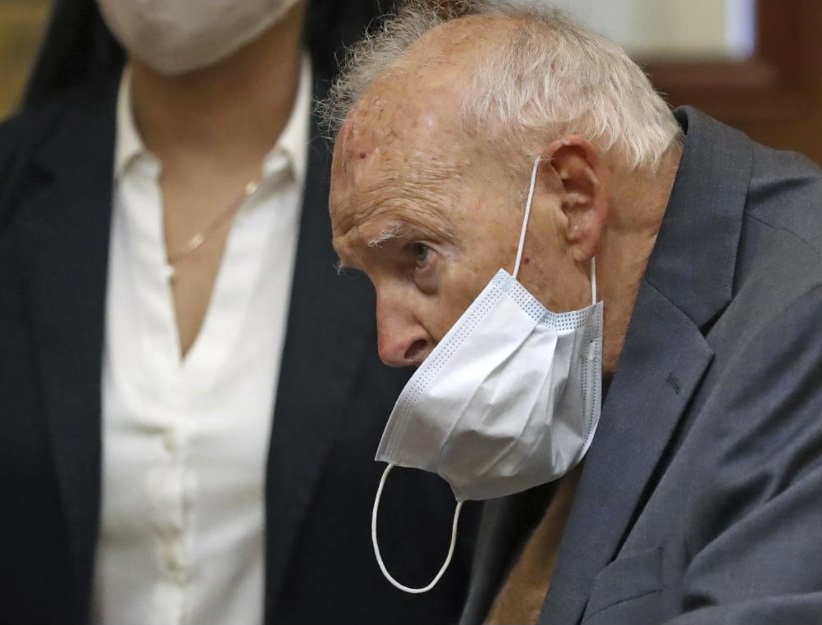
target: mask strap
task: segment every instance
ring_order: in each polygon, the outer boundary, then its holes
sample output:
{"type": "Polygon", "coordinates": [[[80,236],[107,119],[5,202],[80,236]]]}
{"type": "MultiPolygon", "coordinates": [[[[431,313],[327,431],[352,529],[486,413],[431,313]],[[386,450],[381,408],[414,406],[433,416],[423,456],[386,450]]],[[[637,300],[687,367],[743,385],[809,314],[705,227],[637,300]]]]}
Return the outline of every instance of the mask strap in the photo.
{"type": "Polygon", "coordinates": [[[450,547],[444,563],[434,578],[427,586],[420,588],[413,588],[405,586],[394,579],[386,569],[378,546],[377,535],[377,517],[379,504],[386,479],[390,471],[395,465],[389,463],[383,474],[378,488],[372,513],[371,535],[376,559],[383,574],[388,581],[398,589],[408,593],[417,594],[428,592],[437,584],[445,572],[451,561],[455,548],[458,521],[463,502],[458,502],[455,511],[453,520],[450,547]]]}
{"type": "Polygon", "coordinates": [[[534,162],[531,175],[529,191],[524,214],[519,241],[517,254],[513,271],[513,278],[517,279],[524,247],[524,241],[528,224],[535,187],[538,165],[541,159],[540,157],[537,157],[534,162]]]}
{"type": "Polygon", "coordinates": [[[594,256],[591,260],[591,285],[592,301],[592,305],[595,305],[597,302],[597,291],[596,268],[596,261],[594,256]]]}
{"type": "MultiPolygon", "coordinates": [[[[519,239],[518,248],[513,271],[513,278],[517,279],[518,274],[524,249],[524,242],[528,224],[535,187],[538,168],[541,157],[537,157],[534,162],[531,175],[528,195],[519,239]]],[[[596,261],[594,256],[591,261],[591,283],[592,305],[596,305],[597,299],[596,270],[596,261]]]]}

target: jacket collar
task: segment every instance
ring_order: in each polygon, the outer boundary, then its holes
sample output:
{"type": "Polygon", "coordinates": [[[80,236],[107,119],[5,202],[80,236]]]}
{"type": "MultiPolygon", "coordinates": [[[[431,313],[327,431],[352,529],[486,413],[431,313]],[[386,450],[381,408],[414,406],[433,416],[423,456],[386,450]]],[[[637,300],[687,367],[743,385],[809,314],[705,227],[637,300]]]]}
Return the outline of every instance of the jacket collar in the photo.
{"type": "Polygon", "coordinates": [[[676,111],[676,116],[686,135],[686,142],[664,220],[645,277],[645,282],[654,286],[699,327],[703,327],[721,312],[731,299],[737,252],[741,233],[743,212],[752,166],[752,144],[745,136],[690,107],[684,107],[676,111]]]}

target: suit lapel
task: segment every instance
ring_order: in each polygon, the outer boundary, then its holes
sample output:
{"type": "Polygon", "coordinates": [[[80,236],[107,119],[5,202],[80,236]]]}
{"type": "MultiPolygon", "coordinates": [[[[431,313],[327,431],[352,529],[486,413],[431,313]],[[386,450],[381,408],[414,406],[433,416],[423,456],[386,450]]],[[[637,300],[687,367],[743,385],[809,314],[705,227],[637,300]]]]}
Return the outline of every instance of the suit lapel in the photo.
{"type": "Polygon", "coordinates": [[[325,471],[324,460],[342,423],[343,408],[348,402],[363,360],[376,344],[372,290],[361,277],[340,276],[336,268],[337,258],[331,246],[331,229],[327,205],[330,164],[330,145],[321,138],[317,123],[313,119],[307,183],[301,221],[287,332],[278,386],[268,465],[266,539],[267,550],[266,593],[267,620],[271,619],[301,522],[305,516],[320,475],[325,471]]]}
{"type": "Polygon", "coordinates": [[[638,300],[620,366],[611,386],[594,442],[589,452],[562,543],[559,561],[541,619],[541,625],[577,623],[584,607],[592,580],[615,555],[638,508],[642,505],[646,488],[678,423],[679,418],[713,355],[696,327],[647,283],[638,300]],[[622,368],[624,362],[632,362],[632,366],[622,368]]]}
{"type": "Polygon", "coordinates": [[[746,191],[751,173],[751,147],[744,137],[688,108],[678,113],[680,122],[687,131],[686,146],[660,233],[639,292],[620,361],[604,406],[597,434],[589,452],[563,539],[558,564],[539,621],[541,625],[576,623],[581,619],[593,579],[615,556],[645,502],[669,456],[666,451],[674,441],[680,419],[714,355],[702,332],[730,301],[746,191]]]}
{"type": "Polygon", "coordinates": [[[56,131],[47,138],[33,156],[32,180],[26,180],[20,215],[20,248],[29,288],[32,340],[41,376],[40,385],[71,553],[75,621],[86,619],[98,522],[100,485],[100,388],[110,216],[116,82],[69,107],[56,131]]]}

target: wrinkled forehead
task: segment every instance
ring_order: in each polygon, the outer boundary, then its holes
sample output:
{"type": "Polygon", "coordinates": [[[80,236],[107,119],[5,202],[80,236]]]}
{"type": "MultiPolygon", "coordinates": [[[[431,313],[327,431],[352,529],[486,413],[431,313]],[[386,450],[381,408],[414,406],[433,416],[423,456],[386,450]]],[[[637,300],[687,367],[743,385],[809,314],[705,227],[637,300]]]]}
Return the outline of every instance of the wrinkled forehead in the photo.
{"type": "Polygon", "coordinates": [[[438,147],[438,136],[444,131],[454,135],[458,111],[458,99],[453,87],[427,80],[423,72],[419,76],[393,75],[384,77],[370,87],[354,106],[340,130],[336,143],[340,151],[339,156],[359,157],[359,150],[390,145],[394,150],[411,149],[425,146],[438,147]]]}
{"type": "Polygon", "coordinates": [[[355,211],[364,212],[393,199],[416,195],[422,200],[457,184],[469,161],[472,147],[462,134],[456,119],[454,96],[446,86],[429,83],[418,90],[409,89],[409,81],[386,79],[374,84],[352,110],[341,129],[336,142],[332,175],[331,204],[333,222],[338,222],[341,213],[348,217],[355,211]]]}
{"type": "MultiPolygon", "coordinates": [[[[467,133],[461,121],[462,101],[466,91],[466,78],[475,59],[474,50],[483,42],[468,36],[474,29],[468,25],[436,29],[411,47],[399,64],[376,79],[365,91],[350,111],[337,136],[332,173],[331,200],[332,223],[337,230],[367,218],[370,212],[377,211],[387,204],[424,205],[438,209],[455,195],[466,191],[468,179],[487,155],[488,148],[475,133],[467,133]]],[[[473,180],[474,186],[487,182],[487,171],[481,181],[473,180]]]]}

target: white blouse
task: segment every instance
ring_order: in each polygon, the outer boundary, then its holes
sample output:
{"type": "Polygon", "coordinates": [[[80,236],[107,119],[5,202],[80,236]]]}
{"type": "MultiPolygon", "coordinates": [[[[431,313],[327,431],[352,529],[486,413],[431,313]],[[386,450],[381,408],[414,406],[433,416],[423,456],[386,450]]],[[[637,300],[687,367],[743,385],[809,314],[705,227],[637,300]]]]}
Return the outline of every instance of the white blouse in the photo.
{"type": "Polygon", "coordinates": [[[132,119],[129,74],[125,71],[118,99],[113,216],[109,264],[103,382],[103,481],[101,526],[94,580],[94,622],[100,625],[256,625],[263,621],[265,474],[272,415],[285,332],[307,158],[311,92],[310,66],[304,61],[295,108],[279,140],[264,161],[262,183],[237,212],[230,231],[209,307],[198,337],[186,356],[181,359],[162,228],[163,212],[159,180],[161,165],[144,147],[132,119]]]}

